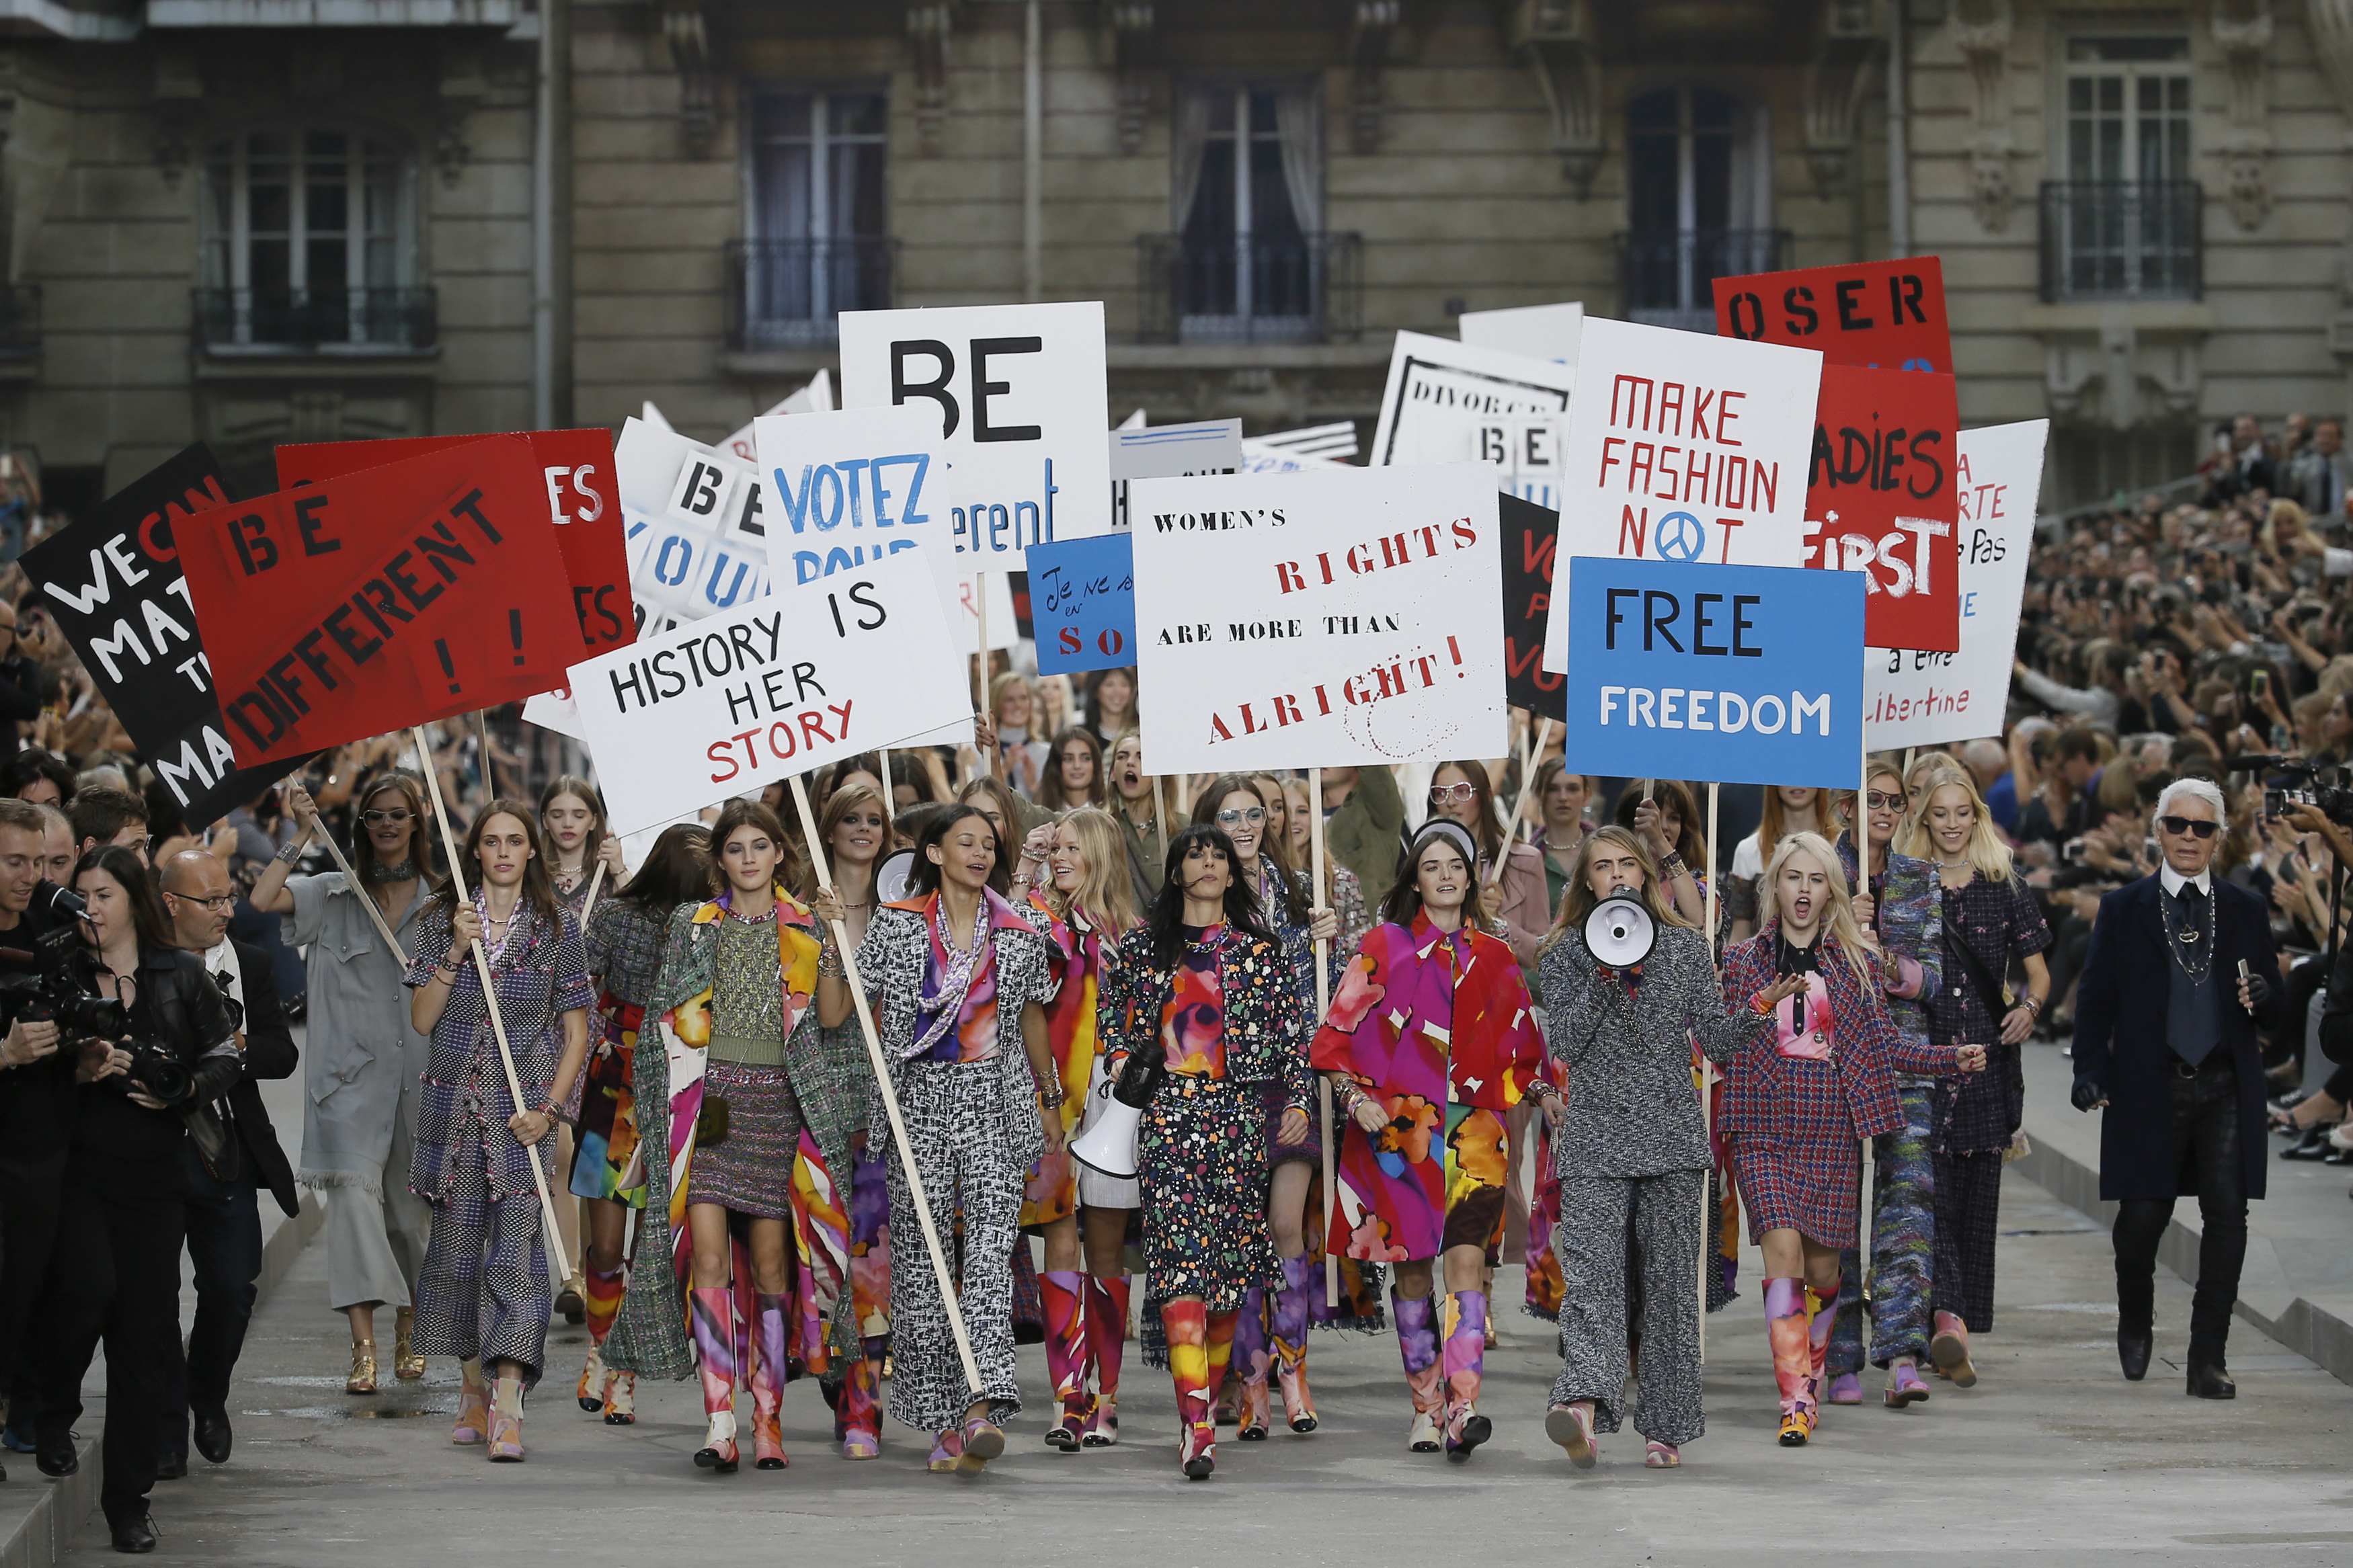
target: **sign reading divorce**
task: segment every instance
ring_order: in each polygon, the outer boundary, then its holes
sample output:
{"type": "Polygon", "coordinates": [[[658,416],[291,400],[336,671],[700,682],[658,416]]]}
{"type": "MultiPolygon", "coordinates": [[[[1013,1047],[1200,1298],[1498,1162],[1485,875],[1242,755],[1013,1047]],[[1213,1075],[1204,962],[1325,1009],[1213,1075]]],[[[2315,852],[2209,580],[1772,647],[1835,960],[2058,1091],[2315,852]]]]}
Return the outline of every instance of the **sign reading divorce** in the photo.
{"type": "Polygon", "coordinates": [[[1960,432],[1957,443],[1959,638],[1957,653],[1870,648],[1865,655],[1867,717],[1874,744],[1889,748],[1926,746],[2003,734],[2022,594],[2033,537],[2048,420],[2036,420],[1960,432]]]}
{"type": "Polygon", "coordinates": [[[670,631],[575,666],[569,679],[615,831],[628,833],[849,756],[972,720],[962,662],[954,656],[931,567],[913,553],[902,552],[670,631]]]}
{"type": "Polygon", "coordinates": [[[1806,564],[1862,574],[1866,584],[1866,637],[1873,647],[1955,651],[1959,637],[1955,439],[1957,432],[1956,385],[1951,375],[1824,364],[1808,486],[1806,564]]]}
{"type": "Polygon", "coordinates": [[[1853,574],[1579,558],[1564,561],[1571,631],[1566,693],[1565,753],[1601,759],[1628,774],[1737,783],[1831,785],[1852,783],[1861,761],[1862,698],[1859,661],[1862,644],[1863,586],[1853,574]]]}
{"type": "Polygon", "coordinates": [[[521,700],[556,686],[582,648],[565,569],[549,518],[541,458],[525,437],[487,437],[379,468],[210,510],[185,521],[174,533],[237,759],[256,765],[483,707],[521,700]]]}
{"type": "Polygon", "coordinates": [[[1137,480],[1134,485],[1136,662],[1145,689],[1155,693],[1150,743],[1155,770],[1225,772],[1258,767],[1368,764],[1500,754],[1507,742],[1495,487],[1489,470],[1465,464],[1442,468],[1344,468],[1293,474],[1137,480]]]}
{"type": "Polygon", "coordinates": [[[207,447],[190,446],[109,498],[88,517],[25,552],[20,561],[46,611],[79,652],[92,682],[172,795],[190,826],[201,828],[255,796],[288,770],[285,764],[244,770],[235,761],[174,542],[175,524],[228,503],[228,493],[207,447]]]}
{"type": "Polygon", "coordinates": [[[1479,426],[1517,416],[1559,415],[1568,408],[1577,374],[1571,366],[1413,332],[1398,332],[1370,458],[1374,466],[1455,464],[1474,460],[1474,432],[1479,426]]]}
{"type": "Polygon", "coordinates": [[[1950,334],[1940,259],[1930,256],[1715,279],[1713,285],[1718,333],[1727,338],[1806,347],[1820,351],[1831,363],[1900,370],[1953,373],[1950,334]]]}
{"type": "Polygon", "coordinates": [[[1508,492],[1499,497],[1506,694],[1510,704],[1555,720],[1565,718],[1563,676],[1544,668],[1541,658],[1555,577],[1557,513],[1508,492]]]}
{"type": "Polygon", "coordinates": [[[1060,542],[1038,548],[1031,556],[1029,573],[1038,667],[1041,674],[1071,674],[1135,664],[1135,616],[1132,536],[1117,533],[1092,539],[1060,542]]]}
{"type": "MultiPolygon", "coordinates": [[[[521,432],[541,461],[550,519],[565,563],[586,655],[630,641],[637,631],[611,436],[602,428],[521,432]]],[[[280,486],[291,489],[463,445],[482,436],[450,436],[281,445],[274,450],[280,486]]]]}
{"type": "MultiPolygon", "coordinates": [[[[1584,323],[1576,387],[1561,452],[1560,554],[1649,560],[1661,563],[1796,566],[1804,564],[1806,477],[1822,360],[1814,351],[1736,342],[1664,328],[1593,318],[1584,323]]],[[[1568,633],[1556,595],[1546,643],[1546,668],[1563,668],[1568,633]]]]}
{"type": "Polygon", "coordinates": [[[920,405],[934,420],[932,445],[949,465],[939,499],[964,568],[1021,570],[1029,544],[1103,533],[1112,527],[1106,431],[1107,387],[1103,306],[1099,301],[842,312],[839,323],[845,407],[920,405]]]}

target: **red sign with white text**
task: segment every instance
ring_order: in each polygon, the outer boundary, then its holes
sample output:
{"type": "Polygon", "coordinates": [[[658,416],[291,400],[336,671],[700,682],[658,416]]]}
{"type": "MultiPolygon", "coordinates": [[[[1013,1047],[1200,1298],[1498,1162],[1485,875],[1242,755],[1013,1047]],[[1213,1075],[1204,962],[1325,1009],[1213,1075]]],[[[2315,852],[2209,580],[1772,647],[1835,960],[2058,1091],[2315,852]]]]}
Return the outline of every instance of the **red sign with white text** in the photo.
{"type": "MultiPolygon", "coordinates": [[[[607,429],[586,428],[520,432],[542,464],[547,507],[569,580],[586,656],[635,641],[637,626],[628,576],[625,531],[618,499],[613,442],[607,429]]],[[[317,483],[484,439],[480,435],[467,435],[283,445],[275,448],[279,482],[285,489],[317,483]]]]}
{"type": "Polygon", "coordinates": [[[1951,374],[1954,369],[1940,258],[1933,256],[1715,279],[1713,285],[1718,335],[1820,350],[1828,363],[1951,374]]]}
{"type": "Polygon", "coordinates": [[[178,521],[174,534],[236,760],[248,767],[532,695],[561,683],[581,647],[564,563],[546,509],[541,458],[528,439],[485,437],[400,463],[198,513],[178,521]]]}
{"type": "Polygon", "coordinates": [[[1825,363],[1820,382],[1807,496],[1806,565],[1862,572],[1866,579],[1865,640],[1872,647],[1950,653],[1958,649],[1960,635],[1957,474],[1957,412],[1955,377],[1825,363]]]}

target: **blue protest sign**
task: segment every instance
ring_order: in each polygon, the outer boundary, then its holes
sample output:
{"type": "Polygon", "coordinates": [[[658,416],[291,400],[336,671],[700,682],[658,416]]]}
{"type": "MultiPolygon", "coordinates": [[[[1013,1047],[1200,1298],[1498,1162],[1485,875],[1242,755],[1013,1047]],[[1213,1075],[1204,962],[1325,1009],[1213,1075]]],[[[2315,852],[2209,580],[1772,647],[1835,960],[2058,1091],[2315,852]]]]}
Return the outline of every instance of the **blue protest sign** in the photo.
{"type": "Polygon", "coordinates": [[[1860,574],[1587,556],[1559,559],[1568,615],[1565,752],[1615,773],[1730,783],[1853,785],[1861,764],[1864,584],[1860,574]]]}
{"type": "Polygon", "coordinates": [[[1135,619],[1132,535],[1124,533],[1039,543],[1030,546],[1029,569],[1039,671],[1042,674],[1075,673],[1134,664],[1135,619]]]}

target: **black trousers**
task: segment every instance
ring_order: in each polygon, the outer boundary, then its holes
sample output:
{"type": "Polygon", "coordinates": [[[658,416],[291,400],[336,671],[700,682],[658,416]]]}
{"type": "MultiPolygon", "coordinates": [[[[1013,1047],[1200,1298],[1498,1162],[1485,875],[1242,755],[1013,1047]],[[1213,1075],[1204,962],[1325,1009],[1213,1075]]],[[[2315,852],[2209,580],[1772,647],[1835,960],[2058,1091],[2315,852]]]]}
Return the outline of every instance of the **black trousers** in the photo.
{"type": "Polygon", "coordinates": [[[50,1292],[45,1306],[53,1350],[35,1370],[40,1399],[39,1431],[62,1437],[81,1413],[80,1385],[102,1339],[107,1357],[102,1508],[111,1522],[143,1513],[156,1476],[167,1347],[177,1341],[179,1261],[186,1207],[177,1165],[123,1165],[79,1152],[69,1160],[50,1292]]]}
{"type": "Polygon", "coordinates": [[[222,1410],[257,1299],[263,1246],[256,1188],[248,1179],[216,1180],[205,1170],[191,1141],[186,1146],[185,1247],[193,1267],[197,1302],[184,1353],[176,1332],[164,1344],[164,1381],[159,1451],[185,1457],[190,1410],[222,1410]]]}
{"type": "MultiPolygon", "coordinates": [[[[2194,1072],[2185,1075],[2178,1063],[2170,1064],[2171,1112],[2168,1123],[2145,1129],[2145,1137],[2166,1141],[2180,1190],[2197,1194],[2203,1229],[2190,1322],[2189,1358],[2192,1363],[2221,1366],[2246,1250],[2248,1209],[2242,1163],[2237,1068],[2228,1048],[2216,1048],[2194,1072]]],[[[2126,1200],[2119,1204],[2113,1229],[2121,1328],[2147,1332],[2154,1322],[2154,1265],[2174,1205],[2171,1201],[2126,1200]]]]}
{"type": "Polygon", "coordinates": [[[36,1310],[48,1279],[62,1205],[66,1155],[61,1152],[34,1159],[0,1158],[0,1395],[30,1380],[19,1373],[39,1361],[46,1344],[27,1341],[36,1331],[36,1310]]]}

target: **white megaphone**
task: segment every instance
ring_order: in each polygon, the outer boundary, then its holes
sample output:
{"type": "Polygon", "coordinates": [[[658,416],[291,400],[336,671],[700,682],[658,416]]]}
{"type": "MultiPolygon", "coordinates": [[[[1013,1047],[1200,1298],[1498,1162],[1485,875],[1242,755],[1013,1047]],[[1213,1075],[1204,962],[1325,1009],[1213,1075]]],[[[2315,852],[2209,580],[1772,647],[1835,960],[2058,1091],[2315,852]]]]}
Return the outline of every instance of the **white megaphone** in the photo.
{"type": "Polygon", "coordinates": [[[1584,921],[1583,935],[1587,947],[1599,963],[1621,970],[1639,964],[1648,957],[1655,943],[1656,927],[1652,915],[1638,897],[1620,890],[1599,901],[1584,921]]]}
{"type": "Polygon", "coordinates": [[[875,882],[878,902],[887,904],[902,901],[907,898],[911,888],[915,853],[911,849],[903,849],[886,857],[878,868],[875,882]]]}
{"type": "Polygon", "coordinates": [[[1166,1074],[1164,1054],[1155,1047],[1131,1055],[1115,1080],[1106,1077],[1093,1091],[1097,1102],[1090,1109],[1089,1126],[1068,1146],[1071,1158],[1104,1176],[1134,1180],[1139,1170],[1139,1140],[1141,1117],[1166,1074]]]}

